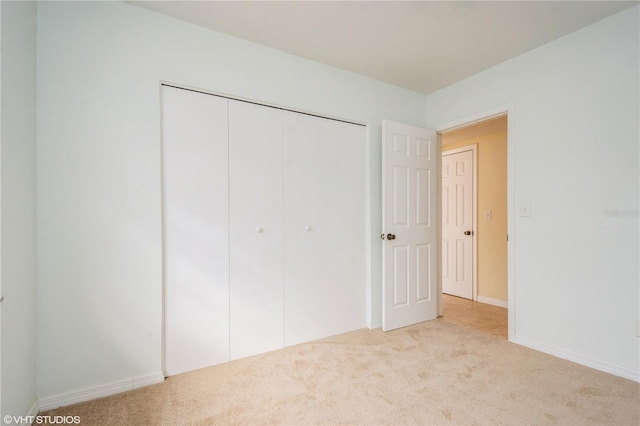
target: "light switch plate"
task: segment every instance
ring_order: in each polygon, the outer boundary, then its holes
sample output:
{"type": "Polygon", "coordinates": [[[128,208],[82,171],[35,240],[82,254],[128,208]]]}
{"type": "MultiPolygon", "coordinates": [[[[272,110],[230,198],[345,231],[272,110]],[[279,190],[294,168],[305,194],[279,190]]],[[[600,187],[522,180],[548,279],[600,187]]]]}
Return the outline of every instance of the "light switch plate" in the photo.
{"type": "Polygon", "coordinates": [[[489,208],[488,210],[485,210],[485,220],[489,221],[490,220],[492,219],[492,212],[489,208]]]}
{"type": "Polygon", "coordinates": [[[523,217],[530,217],[531,215],[531,205],[528,203],[522,203],[520,206],[520,216],[523,217]]]}

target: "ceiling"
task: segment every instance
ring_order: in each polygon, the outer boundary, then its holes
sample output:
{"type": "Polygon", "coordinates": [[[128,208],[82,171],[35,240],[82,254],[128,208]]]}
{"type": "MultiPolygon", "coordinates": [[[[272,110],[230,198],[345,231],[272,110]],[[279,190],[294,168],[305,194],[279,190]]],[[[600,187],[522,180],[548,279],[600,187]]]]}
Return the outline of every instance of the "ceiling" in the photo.
{"type": "Polygon", "coordinates": [[[290,1],[129,1],[129,3],[283,51],[409,89],[428,94],[637,4],[638,1],[608,1],[290,1]]]}

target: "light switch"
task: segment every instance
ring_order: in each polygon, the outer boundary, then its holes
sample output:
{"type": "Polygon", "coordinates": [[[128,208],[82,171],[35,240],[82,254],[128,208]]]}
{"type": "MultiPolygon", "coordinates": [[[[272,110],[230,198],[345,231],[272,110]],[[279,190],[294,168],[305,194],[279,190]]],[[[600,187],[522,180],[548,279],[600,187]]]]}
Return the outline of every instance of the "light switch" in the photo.
{"type": "Polygon", "coordinates": [[[485,210],[485,220],[489,221],[490,220],[492,219],[492,212],[489,208],[488,210],[485,210]]]}
{"type": "Polygon", "coordinates": [[[531,207],[529,203],[521,203],[520,208],[520,216],[523,217],[530,217],[531,215],[531,207]]]}

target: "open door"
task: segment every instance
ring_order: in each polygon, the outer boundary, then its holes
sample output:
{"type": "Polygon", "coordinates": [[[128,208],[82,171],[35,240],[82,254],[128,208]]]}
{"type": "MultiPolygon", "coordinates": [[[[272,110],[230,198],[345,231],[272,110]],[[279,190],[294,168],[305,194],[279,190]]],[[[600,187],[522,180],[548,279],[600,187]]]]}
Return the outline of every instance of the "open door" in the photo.
{"type": "Polygon", "coordinates": [[[383,207],[382,211],[383,265],[383,330],[387,331],[436,318],[437,308],[438,239],[437,232],[438,223],[437,198],[437,151],[436,132],[391,121],[384,120],[382,126],[383,133],[382,148],[383,207]]]}

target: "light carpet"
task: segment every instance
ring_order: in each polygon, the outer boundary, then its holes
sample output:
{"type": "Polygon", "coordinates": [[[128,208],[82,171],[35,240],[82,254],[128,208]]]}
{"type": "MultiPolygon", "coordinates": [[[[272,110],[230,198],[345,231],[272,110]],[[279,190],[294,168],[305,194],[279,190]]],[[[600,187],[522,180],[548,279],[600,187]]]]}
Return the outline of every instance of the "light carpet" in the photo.
{"type": "Polygon", "coordinates": [[[355,425],[396,424],[442,425],[449,424],[512,425],[560,424],[565,425],[640,425],[640,384],[513,344],[496,337],[446,322],[439,319],[386,333],[379,330],[360,330],[171,377],[163,383],[98,400],[53,410],[42,415],[80,415],[82,425],[285,424],[351,424],[355,425]]]}

